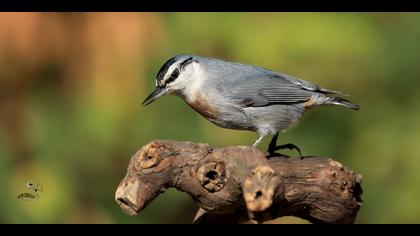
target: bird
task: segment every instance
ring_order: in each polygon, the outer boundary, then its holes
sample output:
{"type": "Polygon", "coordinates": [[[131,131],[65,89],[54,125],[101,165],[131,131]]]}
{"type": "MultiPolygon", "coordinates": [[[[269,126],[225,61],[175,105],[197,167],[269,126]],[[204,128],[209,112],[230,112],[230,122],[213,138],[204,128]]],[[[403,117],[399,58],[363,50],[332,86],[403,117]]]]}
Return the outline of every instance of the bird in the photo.
{"type": "Polygon", "coordinates": [[[304,112],[318,106],[329,105],[345,106],[354,110],[359,110],[360,106],[340,96],[349,96],[342,92],[323,88],[315,84],[290,75],[278,72],[254,65],[189,54],[178,54],[166,61],[159,70],[156,76],[154,91],[147,96],[142,105],[146,106],[164,95],[175,95],[181,98],[193,109],[211,122],[220,127],[231,129],[252,131],[258,133],[258,137],[252,145],[256,148],[267,135],[273,135],[267,150],[271,155],[281,149],[296,149],[302,159],[302,153],[299,147],[291,143],[276,145],[279,134],[287,131],[298,124],[304,112]]]}

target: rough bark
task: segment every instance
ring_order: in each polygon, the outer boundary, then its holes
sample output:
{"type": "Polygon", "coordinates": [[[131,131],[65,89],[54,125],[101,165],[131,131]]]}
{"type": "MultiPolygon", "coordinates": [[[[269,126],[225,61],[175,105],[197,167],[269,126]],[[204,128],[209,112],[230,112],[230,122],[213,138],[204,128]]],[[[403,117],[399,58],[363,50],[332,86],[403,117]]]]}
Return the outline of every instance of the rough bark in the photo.
{"type": "Polygon", "coordinates": [[[355,173],[334,160],[317,157],[306,157],[302,159],[280,155],[271,156],[256,149],[248,146],[234,146],[222,148],[213,148],[207,144],[161,140],[157,140],[145,145],[131,158],[126,175],[118,186],[115,197],[118,204],[124,212],[130,215],[136,215],[143,209],[156,197],[168,188],[173,187],[189,194],[200,208],[193,222],[198,223],[243,223],[248,221],[261,223],[282,216],[296,216],[317,223],[353,223],[361,204],[361,175],[355,173]]]}

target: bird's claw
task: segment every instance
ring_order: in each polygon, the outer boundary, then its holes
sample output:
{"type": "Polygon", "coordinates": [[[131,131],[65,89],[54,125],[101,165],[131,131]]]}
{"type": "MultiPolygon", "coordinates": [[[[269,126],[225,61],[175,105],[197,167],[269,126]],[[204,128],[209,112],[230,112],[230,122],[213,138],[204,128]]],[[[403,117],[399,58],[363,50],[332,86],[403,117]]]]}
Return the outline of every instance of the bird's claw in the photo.
{"type": "Polygon", "coordinates": [[[295,145],[291,143],[286,144],[277,146],[270,146],[268,150],[268,151],[270,155],[275,154],[276,151],[282,149],[288,149],[292,150],[294,149],[299,153],[299,157],[302,161],[303,158],[302,153],[300,149],[300,148],[295,145]]]}

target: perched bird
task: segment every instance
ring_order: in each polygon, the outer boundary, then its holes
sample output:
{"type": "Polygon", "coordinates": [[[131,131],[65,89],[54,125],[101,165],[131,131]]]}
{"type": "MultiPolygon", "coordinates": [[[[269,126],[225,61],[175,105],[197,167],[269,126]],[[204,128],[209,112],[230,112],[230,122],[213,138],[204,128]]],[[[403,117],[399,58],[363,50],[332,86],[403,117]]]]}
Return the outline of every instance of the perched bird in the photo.
{"type": "Polygon", "coordinates": [[[272,153],[283,148],[296,149],[301,156],[301,150],[291,143],[277,146],[278,134],[287,130],[298,123],[305,111],[311,108],[322,105],[336,105],[343,106],[358,110],[359,106],[336,95],[346,95],[341,92],[325,89],[311,83],[286,74],[280,73],[256,66],[187,54],[181,54],[171,58],[161,67],[156,77],[156,89],[144,100],[143,105],[148,105],[163,95],[172,94],[179,96],[191,107],[207,119],[218,126],[231,129],[256,131],[259,136],[252,146],[256,147],[266,136],[272,133],[273,137],[269,145],[268,152],[272,153]]]}

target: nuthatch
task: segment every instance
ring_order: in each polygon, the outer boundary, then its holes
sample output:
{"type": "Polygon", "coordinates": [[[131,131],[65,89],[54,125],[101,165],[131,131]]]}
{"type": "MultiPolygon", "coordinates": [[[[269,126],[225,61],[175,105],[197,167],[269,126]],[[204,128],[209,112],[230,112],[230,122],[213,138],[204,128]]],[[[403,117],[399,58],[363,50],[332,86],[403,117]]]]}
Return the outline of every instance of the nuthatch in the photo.
{"type": "Polygon", "coordinates": [[[221,127],[240,130],[248,130],[257,132],[259,137],[252,146],[256,147],[268,133],[274,135],[269,145],[268,152],[273,153],[277,150],[286,148],[295,149],[301,154],[300,149],[292,143],[276,146],[279,132],[284,132],[298,122],[305,110],[322,105],[336,105],[343,106],[358,110],[359,106],[336,95],[345,95],[341,92],[325,89],[316,85],[289,75],[272,71],[261,67],[193,55],[181,54],[169,59],[160,69],[156,78],[156,89],[144,100],[143,105],[147,105],[163,95],[172,94],[179,96],[192,108],[213,123],[221,127]]]}

